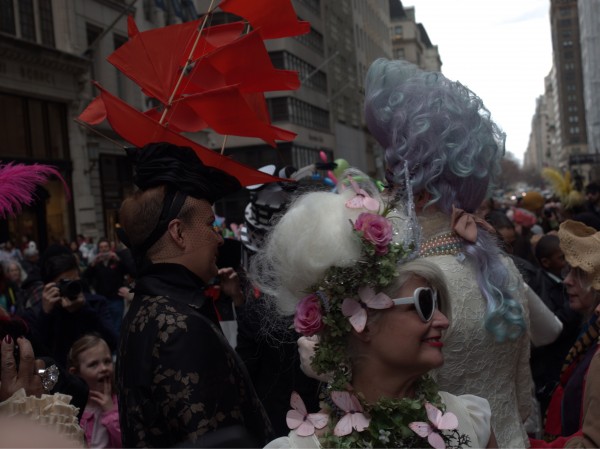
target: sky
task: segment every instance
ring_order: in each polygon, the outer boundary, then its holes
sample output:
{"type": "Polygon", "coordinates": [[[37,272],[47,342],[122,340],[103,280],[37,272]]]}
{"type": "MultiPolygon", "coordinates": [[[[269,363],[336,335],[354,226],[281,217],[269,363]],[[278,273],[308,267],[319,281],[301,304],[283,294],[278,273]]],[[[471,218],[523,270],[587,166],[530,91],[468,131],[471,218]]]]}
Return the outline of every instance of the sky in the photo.
{"type": "Polygon", "coordinates": [[[528,144],[532,118],[535,112],[536,99],[544,93],[544,78],[550,72],[552,65],[552,47],[549,16],[550,0],[401,0],[404,7],[415,6],[416,22],[423,24],[433,45],[437,45],[442,62],[442,73],[450,79],[460,81],[479,96],[490,111],[493,119],[507,134],[506,149],[522,162],[528,144]]]}

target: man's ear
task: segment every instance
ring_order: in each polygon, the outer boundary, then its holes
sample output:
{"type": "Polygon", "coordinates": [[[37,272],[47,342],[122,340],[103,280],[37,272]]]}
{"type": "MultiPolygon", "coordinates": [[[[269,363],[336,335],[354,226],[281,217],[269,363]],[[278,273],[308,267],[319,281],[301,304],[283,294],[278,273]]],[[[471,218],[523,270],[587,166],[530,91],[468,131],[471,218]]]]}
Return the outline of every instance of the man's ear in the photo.
{"type": "Polygon", "coordinates": [[[172,240],[175,244],[181,248],[185,248],[185,239],[183,235],[182,222],[178,219],[174,219],[169,222],[167,230],[172,240]]]}
{"type": "Polygon", "coordinates": [[[71,366],[68,370],[70,374],[77,374],[77,369],[75,367],[71,366]]]}
{"type": "Polygon", "coordinates": [[[547,269],[549,265],[549,259],[545,257],[544,257],[539,260],[539,261],[542,268],[547,269]]]}

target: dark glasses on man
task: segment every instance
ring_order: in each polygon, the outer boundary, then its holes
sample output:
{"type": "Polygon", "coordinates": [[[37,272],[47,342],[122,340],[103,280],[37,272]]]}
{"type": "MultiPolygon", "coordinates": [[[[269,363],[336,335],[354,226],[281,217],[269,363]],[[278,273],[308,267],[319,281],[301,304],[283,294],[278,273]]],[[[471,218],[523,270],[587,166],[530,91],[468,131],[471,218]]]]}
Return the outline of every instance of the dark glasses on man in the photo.
{"type": "Polygon", "coordinates": [[[412,297],[400,298],[392,299],[394,305],[414,304],[418,314],[422,321],[428,322],[432,319],[436,309],[437,309],[437,292],[429,287],[419,287],[414,292],[412,297]]]}

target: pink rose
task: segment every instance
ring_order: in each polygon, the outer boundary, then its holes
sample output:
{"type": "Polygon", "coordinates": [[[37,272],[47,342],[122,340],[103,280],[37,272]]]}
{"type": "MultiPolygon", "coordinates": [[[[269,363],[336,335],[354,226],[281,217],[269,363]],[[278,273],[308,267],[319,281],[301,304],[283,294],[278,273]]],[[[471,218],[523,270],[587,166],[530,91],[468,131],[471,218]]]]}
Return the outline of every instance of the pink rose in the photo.
{"type": "Polygon", "coordinates": [[[387,254],[389,244],[392,240],[392,225],[386,218],[378,214],[366,213],[361,213],[354,224],[354,229],[363,232],[363,237],[374,245],[376,249],[376,254],[381,255],[387,254]]]}
{"type": "Polygon", "coordinates": [[[321,304],[318,298],[315,294],[311,294],[300,301],[297,306],[294,321],[295,330],[299,333],[305,336],[311,336],[319,332],[324,326],[322,318],[322,313],[321,304]]]}

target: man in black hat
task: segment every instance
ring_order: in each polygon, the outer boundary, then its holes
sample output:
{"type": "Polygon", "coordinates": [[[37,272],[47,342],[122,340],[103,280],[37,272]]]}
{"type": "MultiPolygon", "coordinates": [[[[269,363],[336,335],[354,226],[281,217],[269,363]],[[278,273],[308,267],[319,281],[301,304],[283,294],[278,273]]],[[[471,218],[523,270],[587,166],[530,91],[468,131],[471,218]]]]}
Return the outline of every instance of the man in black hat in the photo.
{"type": "Polygon", "coordinates": [[[135,183],[140,189],[123,202],[120,212],[121,238],[131,249],[138,268],[134,298],[123,323],[117,370],[121,432],[124,447],[262,447],[271,437],[271,427],[244,368],[220,330],[212,302],[203,295],[204,284],[217,275],[216,256],[223,239],[213,228],[214,216],[211,205],[217,199],[240,188],[239,181],[224,172],[205,166],[190,148],[163,143],[157,143],[127,151],[136,168],[135,183]]]}

